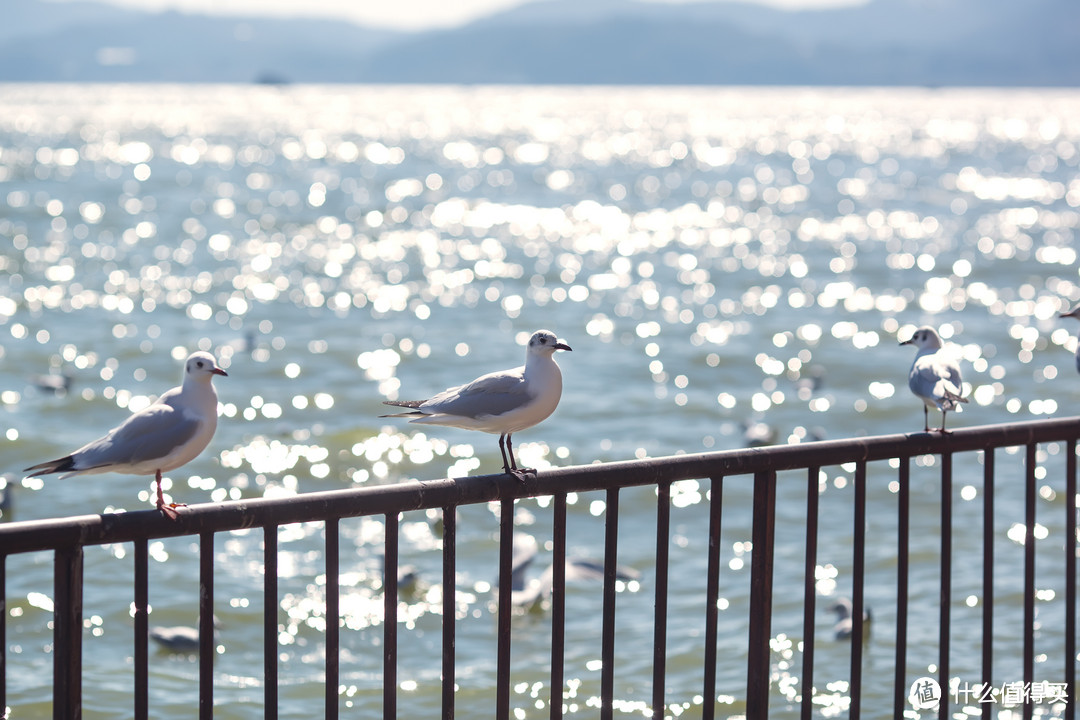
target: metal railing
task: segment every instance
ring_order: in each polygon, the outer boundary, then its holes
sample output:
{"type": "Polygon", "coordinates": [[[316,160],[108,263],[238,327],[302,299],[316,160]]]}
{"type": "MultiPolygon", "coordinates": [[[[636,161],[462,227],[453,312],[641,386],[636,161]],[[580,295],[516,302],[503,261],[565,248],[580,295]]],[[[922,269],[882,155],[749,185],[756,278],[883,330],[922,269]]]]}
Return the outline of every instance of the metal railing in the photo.
{"type": "MultiPolygon", "coordinates": [[[[399,512],[432,508],[443,512],[442,587],[456,587],[456,507],[493,501],[501,504],[498,600],[497,690],[493,715],[500,720],[510,718],[511,581],[515,499],[542,496],[552,497],[554,574],[551,607],[550,717],[564,716],[565,586],[567,493],[606,492],[606,514],[601,651],[600,718],[613,717],[616,621],[616,576],[620,490],[636,486],[657,487],[656,562],[651,708],[664,709],[667,650],[671,486],[680,480],[709,480],[708,574],[704,601],[703,718],[715,717],[720,549],[724,480],[733,476],[752,476],[753,508],[745,706],[747,718],[768,718],[770,695],[774,549],[778,473],[806,470],[806,510],[801,717],[811,718],[815,639],[815,570],[817,563],[819,473],[823,467],[853,464],[853,618],[863,617],[868,464],[884,460],[897,486],[896,635],[893,717],[901,717],[907,705],[907,662],[910,484],[912,459],[939,457],[941,514],[939,652],[937,670],[941,688],[949,687],[953,510],[953,457],[961,453],[980,453],[984,475],[982,681],[992,681],[994,610],[995,449],[1024,448],[1024,464],[1023,680],[1034,681],[1035,596],[1036,450],[1042,444],[1064,443],[1065,472],[1064,653],[1061,659],[1067,691],[1065,718],[1074,718],[1076,653],[1076,442],[1080,432],[1080,417],[957,429],[948,434],[891,435],[550,469],[524,482],[506,475],[405,482],[393,485],[304,494],[286,499],[251,499],[187,507],[176,522],[165,521],[155,510],[6,524],[0,528],[0,706],[6,708],[7,628],[6,558],[14,554],[44,551],[54,552],[53,715],[68,720],[82,716],[83,552],[86,546],[131,542],[134,547],[134,718],[148,718],[148,541],[167,537],[199,536],[200,584],[199,718],[213,717],[213,544],[217,533],[261,527],[264,532],[264,718],[278,715],[278,527],[293,523],[325,521],[326,616],[325,653],[325,718],[338,718],[339,646],[339,521],[344,517],[383,516],[385,523],[384,618],[396,618],[399,512]]],[[[450,719],[455,713],[455,590],[442,595],[442,716],[450,719]]],[[[383,622],[383,715],[392,719],[397,713],[397,622],[383,622]]],[[[850,719],[862,713],[863,624],[855,622],[851,634],[850,719]]],[[[938,709],[939,718],[951,717],[947,691],[938,709]]],[[[1030,697],[1023,707],[1024,718],[1034,715],[1030,697]]]]}

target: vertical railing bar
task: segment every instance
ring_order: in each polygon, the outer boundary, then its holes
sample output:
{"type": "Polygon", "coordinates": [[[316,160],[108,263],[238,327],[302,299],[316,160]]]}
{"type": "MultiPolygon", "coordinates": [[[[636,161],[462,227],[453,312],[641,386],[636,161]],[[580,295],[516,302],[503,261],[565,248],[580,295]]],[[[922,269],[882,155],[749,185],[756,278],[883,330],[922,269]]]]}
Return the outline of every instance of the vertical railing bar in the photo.
{"type": "Polygon", "coordinates": [[[1076,564],[1077,542],[1077,472],[1076,439],[1070,439],[1066,445],[1066,513],[1066,542],[1065,546],[1066,572],[1065,639],[1065,669],[1064,680],[1066,684],[1067,701],[1065,712],[1065,720],[1074,720],[1077,701],[1076,694],[1076,587],[1077,581],[1076,564]]]}
{"type": "Polygon", "coordinates": [[[561,720],[563,715],[564,662],[565,642],[565,586],[567,511],[567,493],[558,493],[554,496],[553,519],[553,571],[551,595],[552,630],[550,720],[561,720]]]}
{"type": "Polygon", "coordinates": [[[54,663],[53,716],[55,720],[76,720],[81,717],[82,626],[83,602],[83,549],[80,545],[56,549],[54,561],[54,663]]]}
{"type": "Polygon", "coordinates": [[[148,540],[144,537],[134,541],[134,709],[135,720],[148,720],[149,715],[148,624],[149,601],[148,592],[148,540]]]}
{"type": "Polygon", "coordinates": [[[499,573],[498,602],[497,675],[496,720],[508,720],[510,712],[511,645],[512,595],[513,582],[512,577],[513,543],[515,507],[513,498],[505,498],[501,500],[500,513],[499,573]]]}
{"type": "Polygon", "coordinates": [[[951,618],[951,571],[952,549],[952,454],[944,451],[941,456],[941,498],[940,517],[941,539],[939,615],[939,682],[941,689],[941,698],[938,711],[940,720],[949,719],[949,690],[951,618]]]}
{"type": "Polygon", "coordinates": [[[703,692],[703,720],[714,720],[717,696],[716,683],[720,550],[722,511],[723,476],[710,478],[710,514],[705,619],[705,646],[703,692]]]}
{"type": "Polygon", "coordinates": [[[653,672],[652,717],[662,719],[664,714],[666,663],[668,592],[669,547],[670,527],[670,500],[671,482],[662,482],[658,484],[657,515],[655,601],[654,624],[653,672]]]}
{"type": "Polygon", "coordinates": [[[811,720],[813,709],[813,686],[816,598],[816,581],[819,497],[819,467],[809,467],[807,479],[807,513],[805,547],[804,590],[803,646],[801,686],[801,720],[811,720]]]}
{"type": "Polygon", "coordinates": [[[908,593],[910,502],[910,457],[901,457],[898,475],[898,557],[897,570],[896,631],[893,717],[902,717],[906,704],[907,693],[906,676],[907,627],[908,621],[908,593]]]}
{"type": "Polygon", "coordinates": [[[397,585],[399,534],[399,517],[397,512],[385,514],[384,564],[383,573],[384,613],[383,640],[384,648],[383,713],[384,720],[394,720],[397,716],[397,599],[398,590],[397,585]]]}
{"type": "Polygon", "coordinates": [[[325,521],[326,620],[325,679],[325,720],[336,720],[339,716],[340,638],[340,519],[332,517],[325,521]]]}
{"type": "MultiPolygon", "coordinates": [[[[1036,477],[1036,458],[1037,444],[1030,443],[1026,446],[1025,479],[1025,520],[1024,567],[1023,678],[1026,688],[1033,681],[1034,651],[1034,623],[1035,565],[1036,477]]],[[[1034,707],[1029,694],[1025,694],[1023,713],[1024,720],[1032,720],[1034,707]]]]}
{"type": "Polygon", "coordinates": [[[213,611],[214,579],[213,569],[215,537],[213,531],[205,531],[200,534],[200,546],[199,557],[200,571],[199,630],[199,720],[213,720],[213,675],[214,653],[213,611]]]}
{"type": "Polygon", "coordinates": [[[864,630],[864,587],[866,524],[866,462],[861,460],[856,466],[855,483],[853,574],[852,603],[852,618],[850,688],[850,703],[849,720],[859,720],[861,712],[861,695],[862,661],[864,630]]]}
{"type": "Polygon", "coordinates": [[[263,527],[264,543],[264,598],[263,609],[264,713],[265,720],[276,720],[278,713],[278,611],[279,605],[278,594],[278,525],[270,524],[263,527]]]}
{"type": "Polygon", "coordinates": [[[497,720],[510,720],[510,641],[513,606],[511,595],[513,589],[514,531],[514,498],[504,498],[501,502],[499,516],[499,615],[498,660],[495,716],[497,720]]]}
{"type": "Polygon", "coordinates": [[[6,593],[6,565],[7,555],[0,553],[0,717],[7,715],[6,693],[6,649],[7,645],[6,622],[7,614],[6,593]]]}
{"type": "Polygon", "coordinates": [[[618,549],[619,490],[613,487],[606,490],[604,575],[601,666],[600,716],[601,720],[611,720],[613,716],[616,589],[618,549]]]}
{"type": "Polygon", "coordinates": [[[457,506],[447,506],[442,509],[443,533],[443,545],[442,610],[443,616],[442,637],[442,720],[453,720],[455,713],[456,658],[456,524],[457,506]]]}
{"type": "MultiPolygon", "coordinates": [[[[984,451],[983,524],[983,572],[982,591],[983,597],[982,620],[982,655],[981,678],[982,686],[988,688],[992,686],[994,593],[993,587],[994,575],[994,511],[995,489],[995,456],[993,448],[988,448],[984,451]]],[[[992,703],[982,703],[982,717],[986,720],[992,719],[992,703]]]]}
{"type": "Polygon", "coordinates": [[[749,641],[747,666],[747,682],[746,717],[758,720],[766,720],[769,712],[770,654],[773,577],[773,548],[775,525],[776,471],[758,471],[754,477],[754,486],[750,598],[749,641]]]}

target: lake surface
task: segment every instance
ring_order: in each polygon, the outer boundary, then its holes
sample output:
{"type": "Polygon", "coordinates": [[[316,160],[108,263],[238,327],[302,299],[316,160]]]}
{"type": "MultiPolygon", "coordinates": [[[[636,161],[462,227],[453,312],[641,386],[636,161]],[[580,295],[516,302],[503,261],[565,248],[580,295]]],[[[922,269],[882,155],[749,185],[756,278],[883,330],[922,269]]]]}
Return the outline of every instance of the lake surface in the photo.
{"type": "MultiPolygon", "coordinates": [[[[8,85],[0,87],[0,442],[18,521],[150,506],[151,480],[117,475],[21,480],[20,468],[72,451],[180,381],[182,358],[197,347],[214,352],[230,375],[217,380],[222,416],[210,449],[171,477],[166,492],[188,504],[499,471],[496,437],[380,419],[383,398],[415,399],[522,361],[527,336],[546,327],[574,349],[556,356],[564,374],[564,397],[553,418],[514,437],[523,463],[540,468],[742,447],[747,423],[765,422],[780,443],[921,430],[922,407],[905,387],[914,349],[896,346],[922,324],[936,326],[962,359],[969,406],[949,419],[950,428],[1076,414],[1075,320],[1056,318],[1080,299],[1076,246],[1080,212],[1080,93],[1074,91],[874,89],[123,86],[8,85]]],[[[261,717],[261,532],[236,532],[216,539],[215,609],[221,625],[215,689],[216,718],[261,717]]],[[[281,718],[321,713],[324,592],[321,523],[280,530],[281,718]]],[[[459,525],[458,715],[479,718],[494,714],[497,507],[462,507],[459,525]]],[[[703,483],[674,488],[667,714],[699,717],[708,503],[703,483]]],[[[359,718],[381,714],[381,521],[342,521],[342,709],[359,718]]],[[[131,715],[130,546],[87,549],[85,717],[114,718],[131,715]]],[[[399,716],[432,717],[439,713],[440,540],[434,518],[410,512],[402,520],[401,563],[416,565],[420,584],[399,605],[399,716]]],[[[620,561],[642,573],[618,595],[616,714],[641,717],[650,699],[655,490],[639,488],[620,496],[620,561]]],[[[8,559],[8,696],[13,718],[42,717],[50,706],[52,557],[45,554],[8,559]]],[[[846,716],[848,646],[831,640],[829,603],[850,590],[852,468],[832,467],[821,477],[816,690],[821,717],[846,716]]],[[[866,602],[875,613],[863,671],[863,717],[891,717],[896,545],[895,472],[886,465],[869,471],[866,602]]],[[[955,458],[952,672],[960,682],[978,682],[980,663],[982,467],[975,455],[955,458]]],[[[774,717],[798,717],[805,476],[780,477],[774,644],[774,717]]],[[[726,482],[718,673],[721,717],[742,714],[750,551],[750,487],[736,478],[726,482]]],[[[1021,681],[1023,453],[998,452],[995,679],[1021,681]]],[[[909,679],[937,672],[939,470],[930,457],[913,464],[909,679]]],[[[1061,682],[1065,510],[1062,447],[1040,451],[1037,680],[1061,682]]],[[[582,582],[568,593],[567,716],[594,718],[599,690],[601,585],[582,582]]],[[[198,610],[197,549],[189,538],[151,546],[151,625],[193,624],[198,610]]],[[[513,706],[517,718],[547,717],[550,617],[540,609],[515,620],[513,706]]],[[[198,703],[195,660],[151,650],[151,701],[155,718],[191,718],[198,703]]],[[[569,554],[602,557],[603,496],[581,495],[570,506],[569,554]]],[[[541,543],[537,575],[549,558],[550,498],[518,502],[518,526],[541,543]]],[[[1061,708],[1041,703],[1039,714],[1061,716],[1061,708]]]]}

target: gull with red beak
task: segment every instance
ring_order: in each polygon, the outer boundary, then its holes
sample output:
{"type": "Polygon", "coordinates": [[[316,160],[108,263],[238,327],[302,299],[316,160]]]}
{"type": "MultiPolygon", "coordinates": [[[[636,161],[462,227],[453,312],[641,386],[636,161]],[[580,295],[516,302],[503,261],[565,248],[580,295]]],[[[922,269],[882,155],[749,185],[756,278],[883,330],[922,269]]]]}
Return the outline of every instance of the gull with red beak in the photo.
{"type": "Polygon", "coordinates": [[[102,437],[63,457],[27,468],[30,477],[63,472],[62,479],[75,475],[115,472],[136,475],[154,475],[156,482],[156,507],[171,519],[177,518],[176,503],[165,505],[161,488],[162,473],[177,469],[197,457],[208,445],[216,429],[217,419],[217,394],[212,382],[213,376],[227,376],[210,353],[200,351],[192,354],[186,360],[182,385],[168,390],[152,404],[134,413],[121,424],[102,437]]]}

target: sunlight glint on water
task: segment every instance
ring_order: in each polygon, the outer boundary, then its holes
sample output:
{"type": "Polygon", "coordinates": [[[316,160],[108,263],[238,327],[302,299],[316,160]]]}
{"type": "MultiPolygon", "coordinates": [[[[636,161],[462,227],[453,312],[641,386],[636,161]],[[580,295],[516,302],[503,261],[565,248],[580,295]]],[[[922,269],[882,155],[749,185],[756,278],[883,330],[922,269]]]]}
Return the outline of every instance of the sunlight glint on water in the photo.
{"type": "MultiPolygon", "coordinates": [[[[519,364],[529,332],[547,326],[575,349],[560,356],[565,397],[553,418],[515,438],[520,458],[535,468],[742,447],[748,426],[779,443],[920,430],[921,407],[905,388],[911,350],[895,346],[920,324],[934,324],[962,357],[971,403],[950,427],[1071,414],[1080,383],[1074,368],[1075,322],[1055,315],[1080,300],[1076,245],[1080,206],[1080,95],[1067,91],[919,90],[90,86],[0,86],[0,400],[6,473],[75,448],[175,383],[188,350],[211,349],[230,371],[218,384],[223,416],[210,450],[174,475],[168,493],[189,504],[497,471],[495,437],[381,422],[381,399],[423,397],[487,371],[519,364]],[[71,378],[60,393],[42,374],[71,378]]],[[[222,625],[215,694],[222,717],[259,717],[261,645],[261,535],[240,531],[217,539],[216,610],[222,625]]],[[[282,714],[305,712],[321,700],[321,640],[325,626],[320,523],[280,530],[282,714]]],[[[342,705],[376,715],[381,707],[382,522],[357,518],[342,522],[342,705]]],[[[417,584],[400,599],[399,706],[404,717],[438,713],[441,541],[437,514],[409,513],[402,519],[402,563],[416,566],[417,584]]],[[[669,714],[699,714],[707,483],[673,487],[669,714]]],[[[458,657],[461,717],[491,715],[497,508],[466,507],[459,522],[458,657]]],[[[641,583],[619,595],[617,712],[640,717],[649,698],[654,491],[622,495],[620,561],[643,572],[641,583]]],[[[108,588],[130,576],[131,552],[113,547],[87,550],[86,715],[101,718],[130,685],[130,616],[108,588]]],[[[8,560],[8,696],[17,718],[48,700],[50,559],[34,556],[8,560]]],[[[895,470],[870,468],[867,600],[876,613],[866,666],[890,679],[863,683],[864,710],[889,707],[894,636],[895,470]]],[[[778,506],[777,588],[784,588],[773,617],[776,715],[787,718],[801,693],[801,591],[804,478],[791,478],[778,506]]],[[[922,673],[937,660],[936,469],[931,458],[914,462],[911,671],[922,673]]],[[[750,540],[748,513],[732,512],[724,527],[718,711],[742,712],[750,540]]],[[[119,476],[23,481],[14,475],[14,517],[20,520],[149,506],[149,480],[119,476]]],[[[822,523],[819,554],[819,609],[850,588],[850,468],[822,468],[822,523]]],[[[152,546],[152,624],[192,624],[197,610],[197,551],[188,538],[152,546]]],[[[515,619],[513,704],[520,717],[547,717],[548,616],[539,611],[515,619]]],[[[1023,517],[999,517],[998,678],[1020,679],[1018,599],[1009,593],[1022,555],[1023,517]]],[[[1062,448],[1040,450],[1039,567],[1055,566],[1063,540],[1062,448]]],[[[981,571],[978,537],[954,536],[954,644],[977,636],[981,571]]],[[[186,659],[153,654],[150,693],[158,717],[190,717],[198,668],[186,659]]],[[[848,662],[845,645],[827,639],[833,616],[821,611],[815,703],[827,717],[846,712],[848,662]]],[[[565,703],[571,716],[592,717],[599,693],[599,644],[568,646],[565,703]]],[[[601,556],[603,498],[584,495],[570,502],[570,553],[601,556]]],[[[956,458],[957,522],[981,527],[981,465],[973,458],[956,458]]],[[[597,635],[600,587],[581,583],[568,592],[568,638],[597,635]]],[[[1039,580],[1040,642],[1058,644],[1063,588],[1052,574],[1039,580]]],[[[550,502],[519,502],[520,530],[550,540],[550,502]]],[[[976,653],[952,661],[957,677],[977,681],[976,653]]],[[[1021,466],[1023,453],[1000,452],[999,479],[1021,466]]],[[[1016,482],[999,487],[999,509],[1020,502],[1016,482]]],[[[729,482],[725,507],[746,503],[746,489],[729,482]]],[[[1056,681],[1059,669],[1038,665],[1035,676],[1056,681]]]]}

